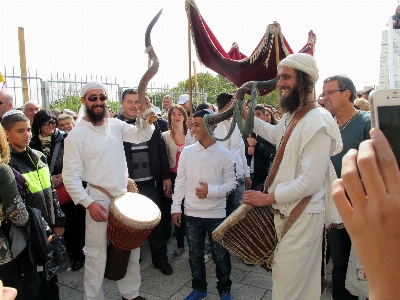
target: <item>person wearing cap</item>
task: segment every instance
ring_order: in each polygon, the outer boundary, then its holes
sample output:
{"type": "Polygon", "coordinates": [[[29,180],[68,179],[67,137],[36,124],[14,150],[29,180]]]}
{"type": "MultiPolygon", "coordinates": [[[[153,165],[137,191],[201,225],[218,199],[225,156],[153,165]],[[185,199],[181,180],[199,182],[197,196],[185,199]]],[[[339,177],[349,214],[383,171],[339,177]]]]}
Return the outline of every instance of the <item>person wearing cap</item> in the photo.
{"type": "MultiPolygon", "coordinates": [[[[237,174],[237,184],[236,189],[230,192],[227,196],[227,201],[226,208],[228,216],[241,205],[245,188],[250,188],[252,184],[250,177],[250,169],[247,163],[245,152],[245,144],[241,134],[237,125],[236,124],[232,134],[226,141],[217,141],[224,148],[230,151],[233,155],[237,174]]],[[[234,95],[226,93],[220,93],[216,100],[218,108],[218,112],[221,113],[229,108],[234,95]]],[[[222,139],[226,137],[231,127],[232,120],[228,119],[220,123],[218,123],[214,131],[215,137],[222,139]]]]}
{"type": "MultiPolygon", "coordinates": [[[[343,143],[343,150],[339,153],[331,157],[331,160],[336,172],[337,177],[341,179],[342,163],[343,156],[351,149],[358,149],[361,142],[370,139],[371,120],[369,112],[357,109],[354,105],[356,90],[354,84],[350,78],[344,75],[334,75],[326,78],[323,82],[322,103],[327,110],[335,117],[340,131],[343,143]]],[[[345,284],[351,247],[351,240],[345,228],[332,228],[327,234],[328,247],[333,264],[332,277],[332,295],[334,300],[345,300],[358,299],[358,297],[354,296],[346,289],[345,284]]]]}
{"type": "MultiPolygon", "coordinates": [[[[192,117],[190,115],[190,96],[187,94],[183,94],[179,97],[178,101],[178,105],[179,104],[184,107],[188,115],[188,117],[192,117]]],[[[192,105],[192,111],[194,112],[196,109],[195,105],[192,105]]]]}
{"type": "MultiPolygon", "coordinates": [[[[123,142],[139,143],[148,141],[153,134],[154,126],[149,124],[144,120],[134,126],[115,118],[107,118],[107,88],[100,83],[92,82],[82,87],[80,94],[82,103],[76,125],[65,140],[64,166],[62,171],[64,184],[74,203],[83,205],[86,209],[86,225],[84,253],[85,255],[84,298],[88,300],[104,299],[104,292],[102,286],[107,257],[107,222],[111,198],[126,193],[127,189],[128,177],[123,142]],[[82,187],[82,181],[87,182],[87,188],[82,187]]],[[[116,281],[117,288],[124,299],[144,300],[145,298],[138,295],[141,282],[139,259],[140,255],[140,248],[135,248],[131,252],[126,275],[123,279],[116,281]]]]}
{"type": "Polygon", "coordinates": [[[12,110],[13,106],[13,97],[8,91],[1,89],[0,90],[0,123],[4,114],[8,111],[12,110]]]}
{"type": "MultiPolygon", "coordinates": [[[[322,243],[324,223],[324,203],[331,200],[331,186],[335,176],[333,168],[330,164],[330,156],[334,155],[341,151],[341,138],[338,127],[331,114],[321,107],[316,107],[313,92],[315,84],[318,79],[318,69],[315,59],[307,54],[300,53],[289,55],[278,64],[278,80],[277,88],[280,94],[280,108],[285,112],[279,123],[275,126],[254,117],[254,132],[272,143],[279,145],[299,110],[312,107],[296,124],[284,149],[282,158],[274,180],[266,192],[248,190],[244,192],[243,203],[261,206],[273,205],[274,217],[274,223],[279,243],[273,259],[272,274],[272,299],[320,299],[321,289],[321,277],[322,243]],[[299,217],[282,237],[282,230],[285,223],[299,202],[310,195],[311,198],[304,210],[299,212],[299,217]]],[[[247,111],[243,110],[242,117],[247,119],[247,111]]],[[[340,218],[330,223],[340,223],[340,218]]]]}

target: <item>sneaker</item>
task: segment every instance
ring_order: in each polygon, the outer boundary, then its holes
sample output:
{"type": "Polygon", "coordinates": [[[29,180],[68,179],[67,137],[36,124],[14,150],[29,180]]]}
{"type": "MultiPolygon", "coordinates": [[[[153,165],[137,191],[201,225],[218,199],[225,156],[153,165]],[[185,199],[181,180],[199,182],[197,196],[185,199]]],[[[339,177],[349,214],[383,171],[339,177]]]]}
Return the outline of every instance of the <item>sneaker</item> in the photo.
{"type": "Polygon", "coordinates": [[[204,256],[205,263],[207,263],[209,260],[210,262],[211,256],[212,258],[211,254],[207,254],[207,252],[204,256]]]}
{"type": "Polygon", "coordinates": [[[180,259],[185,251],[187,251],[183,248],[182,247],[180,251],[178,247],[174,252],[173,254],[173,258],[176,259],[180,259]]]}
{"type": "Polygon", "coordinates": [[[230,293],[229,292],[227,293],[221,294],[220,296],[221,298],[219,299],[224,300],[232,300],[232,297],[230,293]]]}
{"type": "Polygon", "coordinates": [[[202,292],[198,290],[194,290],[183,300],[202,300],[206,299],[207,295],[207,290],[206,292],[202,292]]]}

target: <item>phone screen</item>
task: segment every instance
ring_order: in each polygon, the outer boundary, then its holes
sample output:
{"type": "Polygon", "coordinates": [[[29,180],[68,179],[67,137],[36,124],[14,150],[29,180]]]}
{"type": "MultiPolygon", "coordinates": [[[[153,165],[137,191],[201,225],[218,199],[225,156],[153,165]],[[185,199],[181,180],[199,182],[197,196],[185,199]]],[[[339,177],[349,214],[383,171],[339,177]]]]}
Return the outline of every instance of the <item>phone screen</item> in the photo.
{"type": "Polygon", "coordinates": [[[398,164],[400,164],[400,106],[397,105],[393,106],[378,106],[377,110],[378,112],[379,127],[386,137],[396,157],[398,164]]]}

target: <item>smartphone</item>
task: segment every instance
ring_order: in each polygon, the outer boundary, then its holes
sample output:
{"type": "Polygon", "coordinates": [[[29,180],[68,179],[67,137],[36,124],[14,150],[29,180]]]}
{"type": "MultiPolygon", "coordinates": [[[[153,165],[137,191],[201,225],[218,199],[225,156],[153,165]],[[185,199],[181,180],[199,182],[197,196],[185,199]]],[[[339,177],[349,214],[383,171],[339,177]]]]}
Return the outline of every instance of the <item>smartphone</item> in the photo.
{"type": "Polygon", "coordinates": [[[390,89],[388,90],[374,90],[369,94],[371,125],[375,128],[379,128],[385,135],[396,157],[397,161],[400,167],[400,89],[390,89]]]}

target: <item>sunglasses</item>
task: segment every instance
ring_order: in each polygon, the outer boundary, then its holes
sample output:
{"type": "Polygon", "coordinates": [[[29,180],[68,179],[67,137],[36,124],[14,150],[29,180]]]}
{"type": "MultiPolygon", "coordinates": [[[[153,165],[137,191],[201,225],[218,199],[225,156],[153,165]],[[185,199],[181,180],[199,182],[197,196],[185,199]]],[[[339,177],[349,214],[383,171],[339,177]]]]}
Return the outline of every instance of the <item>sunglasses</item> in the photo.
{"type": "Polygon", "coordinates": [[[2,105],[3,103],[7,103],[9,102],[5,102],[0,100],[0,105],[2,105]]]}
{"type": "Polygon", "coordinates": [[[41,125],[43,126],[56,125],[56,121],[54,120],[50,120],[45,122],[41,125]]]}
{"type": "Polygon", "coordinates": [[[86,98],[91,102],[93,102],[97,101],[98,97],[100,100],[101,101],[105,101],[109,98],[105,95],[101,95],[99,96],[95,95],[91,95],[86,98]]]}

